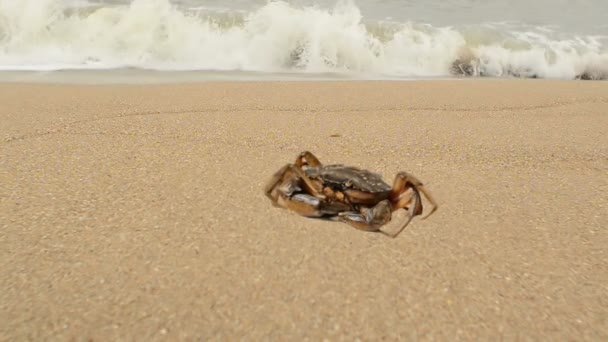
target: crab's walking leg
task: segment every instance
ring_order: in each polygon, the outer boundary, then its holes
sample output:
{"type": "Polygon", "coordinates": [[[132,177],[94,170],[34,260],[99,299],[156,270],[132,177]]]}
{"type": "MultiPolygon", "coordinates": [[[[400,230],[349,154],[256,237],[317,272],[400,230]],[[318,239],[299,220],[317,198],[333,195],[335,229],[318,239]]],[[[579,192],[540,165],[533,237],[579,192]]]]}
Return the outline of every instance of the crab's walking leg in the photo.
{"type": "Polygon", "coordinates": [[[289,197],[284,194],[280,194],[278,201],[279,205],[283,207],[291,210],[303,216],[310,217],[320,217],[324,215],[320,209],[321,205],[321,200],[313,196],[302,194],[297,194],[293,196],[289,197]]]}
{"type": "MultiPolygon", "coordinates": [[[[398,230],[394,232],[388,232],[383,229],[383,226],[378,229],[383,233],[394,238],[400,234],[411,221],[421,206],[421,202],[420,195],[415,189],[412,196],[411,194],[408,198],[403,198],[398,202],[406,202],[407,199],[407,203],[410,204],[408,210],[408,217],[398,230]]],[[[405,208],[402,206],[398,208],[405,208]]]]}
{"type": "MultiPolygon", "coordinates": [[[[299,193],[294,194],[294,191],[299,191],[299,185],[301,180],[305,185],[308,179],[300,169],[291,164],[287,164],[276,173],[275,173],[265,188],[265,195],[270,198],[274,206],[285,208],[296,212],[301,215],[309,217],[314,217],[331,216],[348,209],[347,205],[339,202],[331,203],[326,203],[322,201],[322,197],[307,194],[299,193]]],[[[315,185],[311,183],[311,188],[315,185]]]]}
{"type": "Polygon", "coordinates": [[[310,152],[309,151],[305,151],[300,153],[300,154],[296,159],[295,165],[299,167],[301,167],[305,165],[307,165],[315,167],[320,166],[322,165],[318,158],[310,152]]]}
{"type": "Polygon", "coordinates": [[[289,163],[278,170],[271,178],[266,184],[264,190],[265,195],[272,201],[273,205],[277,205],[278,195],[275,191],[276,188],[277,190],[280,186],[285,184],[288,178],[287,169],[289,167],[289,163]]]}
{"type": "MultiPolygon", "coordinates": [[[[400,234],[411,221],[414,216],[415,211],[419,209],[420,197],[418,191],[414,191],[405,198],[400,199],[400,203],[402,201],[410,205],[408,209],[408,217],[396,232],[389,232],[384,229],[384,225],[391,221],[392,215],[392,211],[390,201],[386,200],[380,202],[375,206],[369,209],[364,209],[363,213],[349,212],[340,213],[338,216],[340,220],[360,230],[371,231],[378,231],[393,238],[400,234]]],[[[404,208],[405,206],[399,207],[404,208]]]]}
{"type": "Polygon", "coordinates": [[[284,194],[280,194],[278,200],[278,204],[283,207],[291,210],[303,216],[310,217],[323,217],[332,218],[350,208],[348,205],[339,202],[327,203],[316,197],[305,194],[296,194],[292,196],[288,196],[284,194]]]}
{"type": "Polygon", "coordinates": [[[321,189],[305,175],[304,171],[292,164],[287,164],[277,171],[271,178],[265,188],[265,194],[276,204],[278,200],[278,193],[282,193],[288,196],[291,194],[295,187],[300,185],[311,195],[322,199],[325,196],[321,193],[321,189]]]}
{"type": "Polygon", "coordinates": [[[279,187],[284,186],[292,186],[297,184],[299,179],[301,179],[306,191],[315,196],[322,198],[324,197],[321,193],[321,188],[315,185],[305,174],[301,168],[304,165],[317,166],[321,166],[321,164],[317,157],[308,151],[303,151],[297,158],[295,164],[287,164],[277,171],[271,178],[265,187],[265,195],[273,201],[275,205],[278,199],[275,193],[273,196],[273,191],[279,187]]]}
{"type": "Polygon", "coordinates": [[[355,212],[342,212],[338,214],[338,219],[352,226],[357,229],[367,231],[378,231],[381,226],[389,222],[391,219],[392,212],[390,203],[387,199],[380,202],[375,206],[369,209],[365,208],[361,213],[355,212]]]}
{"type": "MultiPolygon", "coordinates": [[[[403,194],[405,190],[411,187],[423,193],[427,199],[433,206],[431,210],[423,219],[427,218],[436,211],[438,207],[437,203],[432,196],[428,190],[424,187],[423,183],[414,176],[406,172],[399,172],[396,176],[393,185],[389,198],[394,200],[399,198],[403,194]]],[[[422,214],[422,202],[418,201],[416,205],[417,209],[414,213],[418,215],[422,214]]],[[[395,207],[396,208],[400,208],[399,204],[403,205],[404,204],[400,199],[395,207]]]]}

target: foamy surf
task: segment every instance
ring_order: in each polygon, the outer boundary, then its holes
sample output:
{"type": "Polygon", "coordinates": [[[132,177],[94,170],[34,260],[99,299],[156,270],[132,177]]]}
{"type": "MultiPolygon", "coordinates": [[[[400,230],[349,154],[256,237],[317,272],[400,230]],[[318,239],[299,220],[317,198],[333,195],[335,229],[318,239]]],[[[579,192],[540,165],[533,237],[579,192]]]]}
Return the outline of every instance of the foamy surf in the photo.
{"type": "Polygon", "coordinates": [[[135,0],[126,5],[90,4],[57,0],[0,0],[0,70],[122,69],[131,68],[164,71],[237,71],[269,73],[339,74],[394,77],[444,77],[454,75],[469,76],[555,78],[562,79],[608,79],[608,53],[606,37],[571,35],[544,27],[515,27],[511,25],[482,23],[465,27],[440,27],[414,22],[389,22],[367,21],[354,3],[349,1],[339,2],[332,8],[294,6],[282,1],[274,1],[250,12],[221,11],[198,8],[177,7],[167,0],[135,0]]]}

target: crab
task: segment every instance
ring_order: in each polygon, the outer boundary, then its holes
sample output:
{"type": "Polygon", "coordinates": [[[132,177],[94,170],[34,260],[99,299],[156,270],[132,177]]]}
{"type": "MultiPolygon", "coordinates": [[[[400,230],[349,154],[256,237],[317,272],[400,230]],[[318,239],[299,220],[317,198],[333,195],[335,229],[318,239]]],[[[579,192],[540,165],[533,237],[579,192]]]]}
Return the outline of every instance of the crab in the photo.
{"type": "Polygon", "coordinates": [[[275,207],[285,208],[307,217],[322,218],[346,223],[357,229],[365,231],[378,231],[392,237],[399,235],[415,216],[421,215],[423,211],[421,192],[433,206],[423,219],[427,218],[438,209],[437,203],[421,181],[409,173],[403,171],[396,174],[392,187],[384,182],[380,175],[367,170],[341,164],[323,165],[315,155],[306,150],[298,155],[294,163],[285,165],[277,171],[266,185],[264,191],[275,207]],[[385,231],[384,226],[391,221],[393,212],[400,209],[407,210],[408,217],[398,230],[391,232],[385,231]]]}

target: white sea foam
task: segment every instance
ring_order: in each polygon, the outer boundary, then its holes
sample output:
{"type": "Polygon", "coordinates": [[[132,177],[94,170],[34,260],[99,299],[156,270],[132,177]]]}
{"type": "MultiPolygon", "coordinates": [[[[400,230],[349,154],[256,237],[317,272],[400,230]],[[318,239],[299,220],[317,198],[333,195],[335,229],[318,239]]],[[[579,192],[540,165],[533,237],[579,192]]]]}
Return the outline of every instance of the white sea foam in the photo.
{"type": "Polygon", "coordinates": [[[135,0],[127,5],[111,5],[83,6],[83,3],[58,0],[0,0],[0,70],[108,69],[127,67],[160,70],[234,70],[272,72],[309,72],[314,73],[339,72],[411,77],[445,76],[455,74],[474,76],[511,76],[570,79],[580,77],[608,79],[608,53],[606,37],[569,35],[544,27],[533,28],[499,24],[482,24],[464,27],[439,27],[411,22],[365,22],[358,7],[348,1],[339,2],[334,8],[298,7],[279,1],[271,2],[252,12],[194,10],[175,7],[167,0],[135,0]]]}

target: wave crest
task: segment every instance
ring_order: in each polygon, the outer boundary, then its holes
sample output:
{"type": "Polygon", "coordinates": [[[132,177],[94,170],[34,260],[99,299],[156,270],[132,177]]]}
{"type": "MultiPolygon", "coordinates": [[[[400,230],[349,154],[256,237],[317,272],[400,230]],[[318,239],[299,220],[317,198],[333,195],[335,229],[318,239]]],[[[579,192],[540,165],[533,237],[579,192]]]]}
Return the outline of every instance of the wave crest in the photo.
{"type": "Polygon", "coordinates": [[[282,1],[273,1],[250,13],[222,12],[174,7],[168,0],[134,0],[129,5],[75,6],[60,0],[0,0],[0,68],[6,70],[92,69],[129,67],[159,70],[234,70],[271,72],[294,71],[319,73],[334,72],[358,74],[413,77],[426,77],[456,75],[471,76],[603,79],[608,78],[608,52],[603,44],[605,37],[583,37],[552,32],[542,28],[518,30],[511,27],[483,24],[465,28],[439,27],[417,23],[366,22],[357,6],[349,1],[338,2],[334,8],[296,7],[282,1]]]}

